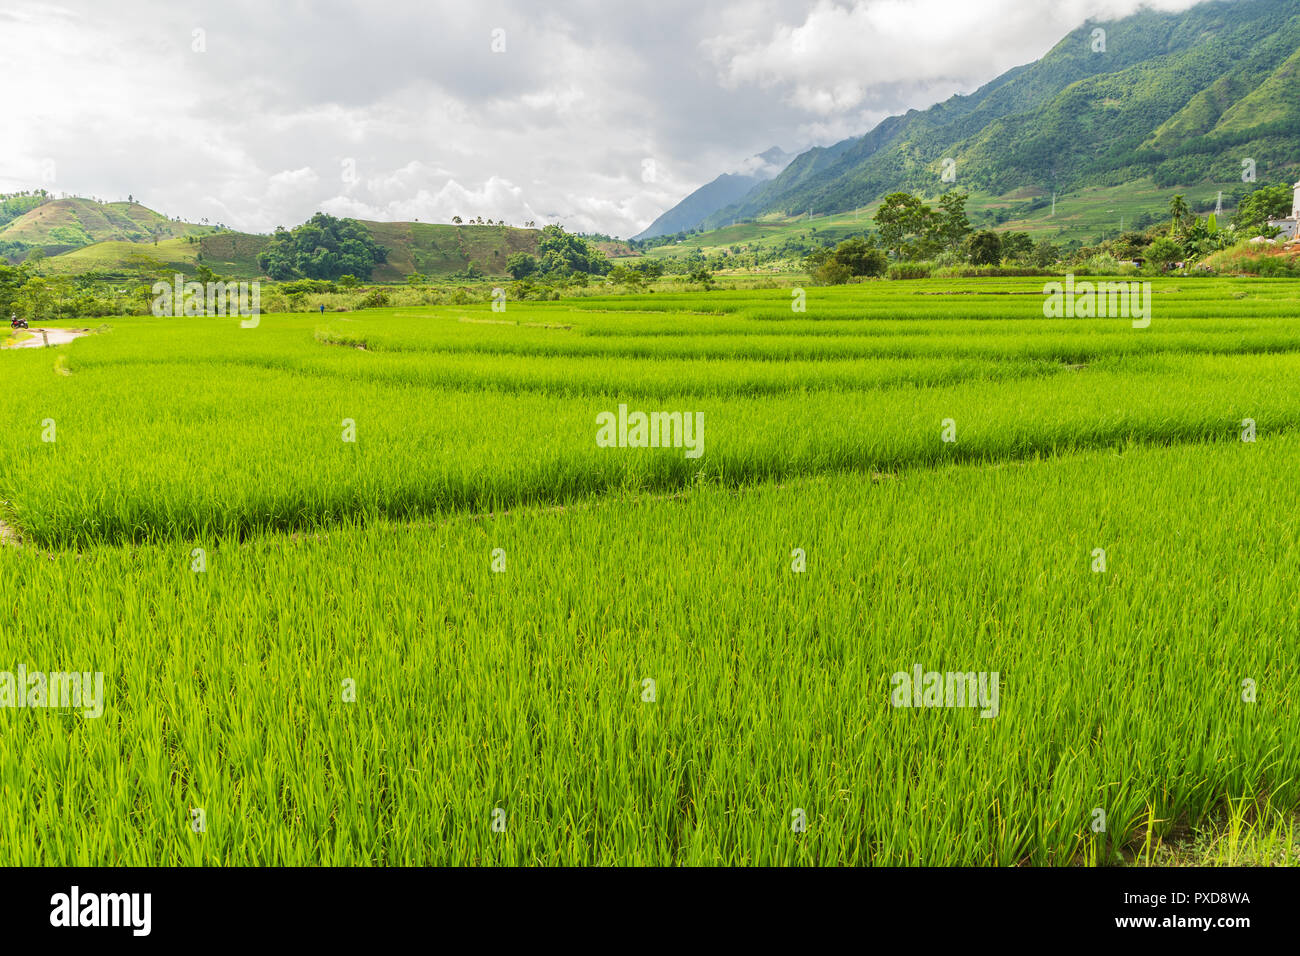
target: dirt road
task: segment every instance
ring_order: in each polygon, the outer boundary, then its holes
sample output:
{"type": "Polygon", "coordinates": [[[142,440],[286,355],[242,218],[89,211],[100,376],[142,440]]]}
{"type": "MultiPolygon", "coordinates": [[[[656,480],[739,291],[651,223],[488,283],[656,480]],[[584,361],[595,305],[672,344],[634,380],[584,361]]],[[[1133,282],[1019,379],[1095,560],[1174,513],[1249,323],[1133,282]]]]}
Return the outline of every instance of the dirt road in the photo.
{"type": "MultiPolygon", "coordinates": [[[[48,345],[55,346],[69,343],[82,336],[89,334],[90,330],[86,329],[45,328],[34,327],[28,330],[32,337],[6,347],[19,349],[26,348],[41,348],[45,346],[48,338],[48,345]]],[[[19,330],[20,336],[23,330],[19,330]]]]}

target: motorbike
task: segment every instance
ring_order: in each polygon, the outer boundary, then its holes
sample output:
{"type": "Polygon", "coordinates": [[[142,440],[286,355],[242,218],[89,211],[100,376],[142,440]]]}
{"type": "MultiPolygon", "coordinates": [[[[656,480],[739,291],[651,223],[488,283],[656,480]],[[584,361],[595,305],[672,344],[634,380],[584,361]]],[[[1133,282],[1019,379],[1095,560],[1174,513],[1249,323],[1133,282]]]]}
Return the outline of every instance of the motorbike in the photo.
{"type": "Polygon", "coordinates": [[[19,318],[15,318],[11,320],[11,328],[16,330],[21,329],[25,330],[30,328],[27,320],[19,318]]]}

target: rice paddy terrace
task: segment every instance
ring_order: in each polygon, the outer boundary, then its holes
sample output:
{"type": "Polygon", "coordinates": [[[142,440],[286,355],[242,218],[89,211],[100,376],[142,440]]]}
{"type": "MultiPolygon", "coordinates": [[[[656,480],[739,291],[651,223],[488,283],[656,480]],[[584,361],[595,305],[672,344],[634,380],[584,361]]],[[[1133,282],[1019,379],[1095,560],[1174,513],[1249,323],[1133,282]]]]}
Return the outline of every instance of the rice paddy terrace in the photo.
{"type": "Polygon", "coordinates": [[[6,864],[515,863],[1069,864],[1114,862],[1145,842],[1177,837],[1246,800],[1266,819],[1286,819],[1300,804],[1300,685],[1296,476],[1300,469],[1300,301],[1294,281],[1184,279],[1155,281],[1148,329],[1118,318],[1044,318],[1042,279],[877,283],[843,288],[599,297],[539,303],[263,317],[254,329],[234,319],[121,319],[67,347],[0,352],[0,520],[0,661],[34,670],[103,673],[102,713],[18,705],[0,708],[0,857],[6,864]]]}

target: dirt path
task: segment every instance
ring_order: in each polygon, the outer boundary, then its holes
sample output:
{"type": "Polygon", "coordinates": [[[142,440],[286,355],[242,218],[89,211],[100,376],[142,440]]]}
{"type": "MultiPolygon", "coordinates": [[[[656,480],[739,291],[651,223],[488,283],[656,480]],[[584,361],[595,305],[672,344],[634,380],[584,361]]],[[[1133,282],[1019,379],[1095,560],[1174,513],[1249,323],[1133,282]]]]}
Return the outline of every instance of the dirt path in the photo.
{"type": "Polygon", "coordinates": [[[15,349],[30,348],[41,348],[45,346],[47,339],[50,346],[64,345],[90,333],[89,329],[42,328],[34,327],[27,330],[32,337],[6,347],[15,349]]]}

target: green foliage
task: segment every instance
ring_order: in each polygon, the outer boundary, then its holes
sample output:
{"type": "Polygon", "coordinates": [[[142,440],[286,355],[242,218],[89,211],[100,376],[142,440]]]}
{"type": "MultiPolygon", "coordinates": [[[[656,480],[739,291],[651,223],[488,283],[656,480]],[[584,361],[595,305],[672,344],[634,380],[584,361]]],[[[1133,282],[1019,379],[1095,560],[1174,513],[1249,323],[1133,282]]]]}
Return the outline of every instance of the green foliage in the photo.
{"type": "Polygon", "coordinates": [[[699,284],[706,289],[711,288],[713,277],[712,273],[706,267],[697,267],[688,274],[688,282],[699,284]]]}
{"type": "Polygon", "coordinates": [[[891,280],[915,280],[926,279],[931,275],[933,268],[928,262],[910,262],[904,261],[892,263],[889,267],[887,277],[891,280]]]}
{"type": "Polygon", "coordinates": [[[507,259],[505,267],[508,274],[516,279],[522,279],[537,272],[539,267],[539,263],[535,256],[523,252],[511,254],[507,259]]]}
{"type": "Polygon", "coordinates": [[[1287,217],[1292,210],[1293,200],[1293,188],[1283,183],[1259,188],[1251,193],[1241,201],[1233,221],[1234,227],[1245,232],[1257,233],[1266,227],[1269,221],[1287,217]]]}
{"type": "Polygon", "coordinates": [[[1185,255],[1185,249],[1175,240],[1168,237],[1161,237],[1153,242],[1146,250],[1146,257],[1150,262],[1163,266],[1183,260],[1185,255]]]}
{"type": "Polygon", "coordinates": [[[813,271],[813,277],[820,285],[840,285],[848,283],[853,275],[851,269],[845,264],[832,257],[828,259],[813,271]]]}
{"type": "Polygon", "coordinates": [[[559,225],[549,225],[542,229],[538,242],[537,253],[540,273],[544,275],[565,275],[573,273],[585,273],[591,275],[605,275],[611,267],[605,256],[590,242],[578,236],[567,233],[559,225]]]}
{"type": "Polygon", "coordinates": [[[874,218],[882,241],[897,257],[902,257],[908,244],[924,236],[933,218],[933,212],[916,196],[902,192],[896,192],[886,196],[874,218]]]}
{"type": "Polygon", "coordinates": [[[375,243],[367,228],[355,220],[337,218],[318,212],[308,222],[289,230],[278,228],[258,258],[259,265],[272,279],[281,280],[303,277],[318,279],[337,279],[346,273],[368,279],[375,266],[386,261],[386,251],[375,243]]]}
{"type": "Polygon", "coordinates": [[[971,262],[975,265],[996,265],[1002,260],[1002,240],[998,233],[986,230],[975,234],[969,241],[969,255],[971,262]]]}
{"type": "Polygon", "coordinates": [[[1033,263],[1035,258],[1035,243],[1027,233],[1019,232],[1009,232],[1000,234],[1001,250],[1001,258],[1014,262],[1027,263],[1033,263]]]}
{"type": "Polygon", "coordinates": [[[612,268],[609,274],[610,280],[616,284],[622,285],[631,288],[640,288],[644,281],[644,275],[640,271],[616,264],[612,268]]]}
{"type": "Polygon", "coordinates": [[[391,302],[388,292],[381,288],[374,288],[367,293],[360,303],[360,308],[384,308],[389,306],[391,302]]]}
{"type": "Polygon", "coordinates": [[[11,314],[16,311],[20,291],[30,276],[30,271],[23,267],[16,267],[0,262],[0,321],[7,323],[11,314]]]}
{"type": "Polygon", "coordinates": [[[936,241],[950,251],[958,251],[973,230],[966,212],[966,205],[970,194],[955,192],[945,193],[939,200],[937,213],[933,224],[936,241]]]}
{"type": "Polygon", "coordinates": [[[48,201],[50,197],[44,189],[30,192],[22,192],[7,194],[0,194],[0,228],[17,219],[48,201]]]}
{"type": "Polygon", "coordinates": [[[854,238],[842,242],[833,252],[833,259],[847,268],[850,275],[857,277],[878,277],[884,275],[888,266],[888,260],[883,252],[864,239],[854,238]]]}

